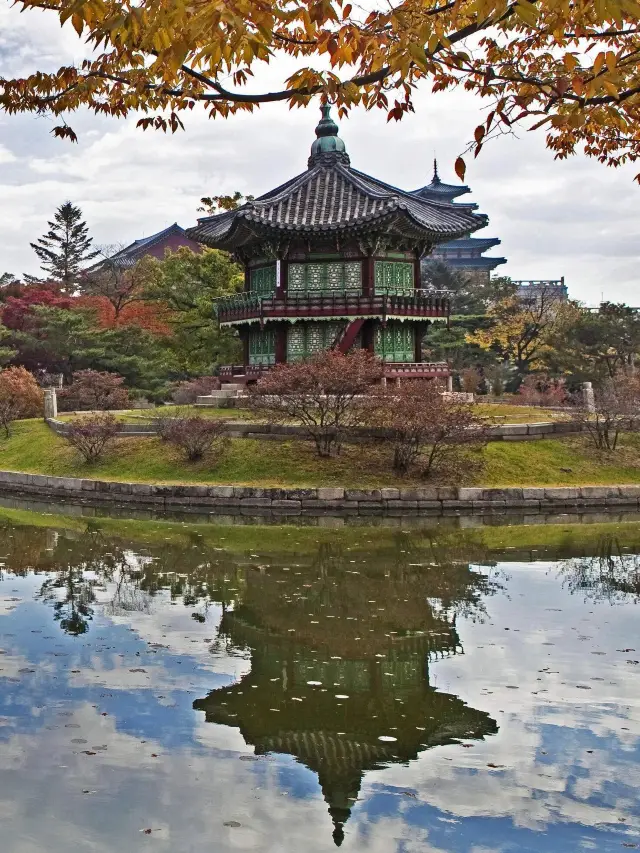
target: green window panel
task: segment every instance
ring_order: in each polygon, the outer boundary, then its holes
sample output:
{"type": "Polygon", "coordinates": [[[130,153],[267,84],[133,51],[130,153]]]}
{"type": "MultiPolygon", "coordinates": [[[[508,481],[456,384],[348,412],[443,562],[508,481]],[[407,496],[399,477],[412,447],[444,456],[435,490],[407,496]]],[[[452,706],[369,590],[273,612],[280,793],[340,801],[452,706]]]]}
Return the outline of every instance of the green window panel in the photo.
{"type": "Polygon", "coordinates": [[[261,267],[250,271],[250,288],[252,292],[263,295],[270,295],[274,293],[276,288],[276,266],[261,267]]]}
{"type": "Polygon", "coordinates": [[[379,325],[375,329],[374,346],[376,355],[388,362],[415,362],[415,331],[412,325],[408,323],[389,322],[386,327],[379,325]]]}
{"type": "Polygon", "coordinates": [[[335,262],[291,263],[288,268],[288,291],[292,293],[307,293],[343,292],[347,290],[362,291],[362,277],[361,262],[357,262],[335,262]]]}
{"type": "Polygon", "coordinates": [[[287,360],[290,362],[302,360],[318,352],[332,347],[343,326],[340,322],[310,322],[308,323],[297,323],[289,327],[287,337],[287,360]]]}
{"type": "Polygon", "coordinates": [[[411,262],[389,261],[375,261],[375,292],[378,294],[410,295],[414,290],[414,266],[411,262]]]}
{"type": "Polygon", "coordinates": [[[251,331],[249,337],[249,364],[275,364],[275,330],[264,329],[262,330],[251,331]]]}

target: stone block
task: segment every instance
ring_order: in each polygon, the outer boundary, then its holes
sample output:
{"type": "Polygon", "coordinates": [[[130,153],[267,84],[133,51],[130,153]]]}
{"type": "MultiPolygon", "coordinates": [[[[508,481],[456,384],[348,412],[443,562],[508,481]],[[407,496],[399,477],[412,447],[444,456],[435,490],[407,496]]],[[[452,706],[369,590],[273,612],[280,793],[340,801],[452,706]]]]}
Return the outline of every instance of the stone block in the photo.
{"type": "Polygon", "coordinates": [[[527,435],[529,432],[529,425],[525,424],[505,424],[498,427],[503,437],[512,436],[518,436],[527,435]]]}
{"type": "Polygon", "coordinates": [[[270,507],[273,501],[269,498],[253,497],[246,497],[240,499],[240,505],[242,508],[249,507],[270,507]]]}
{"type": "Polygon", "coordinates": [[[474,511],[479,510],[486,510],[494,508],[500,509],[502,508],[506,508],[507,504],[505,500],[474,500],[472,503],[474,511]]]}
{"type": "Polygon", "coordinates": [[[277,499],[293,500],[297,500],[297,501],[318,499],[318,490],[314,488],[291,488],[289,489],[281,489],[277,499]]]}
{"type": "Polygon", "coordinates": [[[540,500],[544,499],[545,495],[545,489],[541,487],[526,487],[521,490],[524,500],[540,500]]]}
{"type": "Polygon", "coordinates": [[[261,498],[265,497],[265,490],[261,488],[251,487],[234,487],[234,496],[242,499],[249,498],[261,498]]]}
{"type": "Polygon", "coordinates": [[[322,510],[325,509],[337,509],[342,505],[342,501],[336,500],[335,501],[329,500],[310,499],[308,500],[302,500],[301,504],[304,509],[322,510]]]}
{"type": "Polygon", "coordinates": [[[544,499],[554,501],[576,501],[580,496],[580,488],[562,487],[556,487],[552,488],[544,488],[544,499]]]}
{"type": "Polygon", "coordinates": [[[345,496],[345,490],[342,488],[337,488],[321,487],[317,489],[317,496],[319,500],[326,500],[330,501],[337,500],[344,500],[345,496]]]}
{"type": "MultiPolygon", "coordinates": [[[[457,487],[451,487],[445,486],[443,487],[438,487],[436,491],[437,495],[437,499],[441,501],[446,500],[458,500],[457,487]]],[[[431,496],[427,496],[426,500],[432,500],[431,496]]]]}
{"type": "Polygon", "coordinates": [[[387,501],[398,500],[400,497],[400,490],[397,488],[384,488],[380,490],[382,499],[387,501]]]}
{"type": "Polygon", "coordinates": [[[235,497],[235,488],[232,486],[208,486],[208,496],[214,498],[231,498],[235,497]]]}
{"type": "Polygon", "coordinates": [[[371,490],[351,489],[346,488],[345,491],[345,498],[350,501],[364,501],[381,500],[381,491],[378,489],[371,490]]]}
{"type": "Polygon", "coordinates": [[[612,496],[618,496],[619,492],[618,487],[600,486],[591,486],[587,487],[581,487],[579,490],[581,498],[592,499],[590,498],[603,499],[612,496]]]}
{"type": "Polygon", "coordinates": [[[618,487],[618,490],[621,497],[629,498],[634,497],[637,499],[640,499],[640,486],[636,485],[623,485],[618,487]]]}
{"type": "Polygon", "coordinates": [[[418,510],[418,501],[405,500],[397,499],[391,499],[393,500],[388,500],[386,505],[389,509],[412,510],[418,510]]]}
{"type": "Polygon", "coordinates": [[[82,491],[87,492],[96,491],[96,484],[94,480],[88,479],[84,479],[80,482],[82,483],[81,488],[82,491]]]}
{"type": "Polygon", "coordinates": [[[380,500],[358,500],[358,509],[379,509],[381,510],[385,508],[385,503],[380,500]]]}
{"type": "Polygon", "coordinates": [[[543,423],[536,423],[528,424],[526,431],[528,435],[535,435],[539,436],[552,434],[554,430],[554,425],[550,422],[545,422],[543,423]]]}
{"type": "Polygon", "coordinates": [[[301,500],[285,499],[278,499],[270,501],[272,508],[285,509],[295,509],[299,510],[302,506],[301,500]]]}
{"type": "Polygon", "coordinates": [[[514,501],[520,501],[524,499],[523,488],[490,488],[488,489],[483,489],[482,500],[489,501],[504,501],[508,504],[514,501]]]}
{"type": "Polygon", "coordinates": [[[221,497],[219,498],[210,498],[209,500],[211,505],[215,507],[227,508],[234,507],[239,507],[242,499],[238,498],[226,497],[221,497]]]}
{"type": "Polygon", "coordinates": [[[419,511],[442,511],[442,502],[438,500],[418,500],[418,507],[419,511]]]}
{"type": "Polygon", "coordinates": [[[483,488],[475,488],[465,487],[458,489],[458,499],[461,501],[470,501],[479,500],[483,499],[483,488]]]}
{"type": "Polygon", "coordinates": [[[442,503],[443,509],[451,510],[454,509],[459,510],[467,507],[467,502],[458,500],[443,500],[442,503]]]}

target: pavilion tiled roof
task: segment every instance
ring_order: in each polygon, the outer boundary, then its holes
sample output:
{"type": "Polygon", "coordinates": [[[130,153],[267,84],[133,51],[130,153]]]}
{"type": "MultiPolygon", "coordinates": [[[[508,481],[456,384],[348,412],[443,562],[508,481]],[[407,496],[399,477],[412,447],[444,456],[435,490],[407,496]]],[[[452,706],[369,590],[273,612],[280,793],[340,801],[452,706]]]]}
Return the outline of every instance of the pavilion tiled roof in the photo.
{"type": "Polygon", "coordinates": [[[259,237],[274,235],[304,235],[343,232],[360,233],[377,228],[404,233],[431,243],[438,243],[461,237],[484,226],[487,221],[486,217],[474,214],[466,207],[422,198],[353,169],[345,152],[315,149],[307,170],[270,192],[233,210],[199,220],[198,225],[186,231],[188,237],[215,248],[233,249],[259,237]]]}

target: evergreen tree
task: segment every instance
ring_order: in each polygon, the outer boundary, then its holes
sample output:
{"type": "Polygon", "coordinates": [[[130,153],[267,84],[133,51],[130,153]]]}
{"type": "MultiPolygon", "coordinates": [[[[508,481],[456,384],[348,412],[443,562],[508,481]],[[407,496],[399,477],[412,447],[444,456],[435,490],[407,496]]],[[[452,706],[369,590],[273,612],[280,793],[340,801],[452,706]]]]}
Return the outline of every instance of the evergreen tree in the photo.
{"type": "MultiPolygon", "coordinates": [[[[88,227],[82,219],[82,211],[68,200],[56,210],[53,221],[48,222],[49,230],[34,243],[30,244],[36,253],[41,263],[41,269],[47,274],[47,278],[58,283],[63,291],[71,293],[77,289],[82,266],[86,262],[98,256],[98,251],[91,248],[92,238],[88,236],[88,227]]],[[[28,282],[38,282],[37,278],[30,276],[24,276],[28,282]]]]}

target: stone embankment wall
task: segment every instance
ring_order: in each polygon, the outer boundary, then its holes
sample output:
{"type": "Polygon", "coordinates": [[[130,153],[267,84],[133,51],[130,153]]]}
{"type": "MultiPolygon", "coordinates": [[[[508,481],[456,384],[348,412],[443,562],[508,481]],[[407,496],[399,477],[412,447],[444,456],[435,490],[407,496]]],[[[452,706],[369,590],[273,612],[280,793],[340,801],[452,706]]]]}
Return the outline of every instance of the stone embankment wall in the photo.
{"type": "Polygon", "coordinates": [[[176,511],[201,512],[225,515],[436,515],[504,512],[512,510],[534,514],[541,512],[576,512],[603,509],[640,509],[640,485],[602,486],[551,488],[418,487],[374,489],[324,488],[260,488],[239,486],[163,485],[101,481],[86,479],[53,477],[15,472],[0,472],[0,494],[36,496],[41,499],[63,500],[176,511]]]}
{"type": "MultiPolygon", "coordinates": [[[[580,432],[580,425],[560,421],[554,422],[519,424],[508,424],[492,426],[488,430],[488,441],[523,441],[541,439],[580,432]]],[[[268,440],[289,440],[293,438],[306,438],[303,428],[297,425],[269,424],[246,421],[228,421],[226,432],[229,437],[268,440]]],[[[124,437],[151,437],[157,434],[151,423],[124,423],[120,435],[124,437]]],[[[350,437],[352,441],[361,441],[373,438],[384,438],[384,431],[364,428],[352,430],[350,437]]],[[[58,435],[63,435],[68,427],[68,422],[48,417],[46,422],[58,435]]]]}

